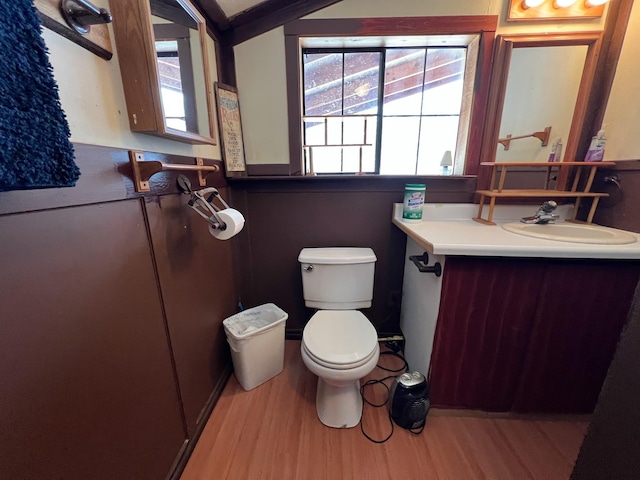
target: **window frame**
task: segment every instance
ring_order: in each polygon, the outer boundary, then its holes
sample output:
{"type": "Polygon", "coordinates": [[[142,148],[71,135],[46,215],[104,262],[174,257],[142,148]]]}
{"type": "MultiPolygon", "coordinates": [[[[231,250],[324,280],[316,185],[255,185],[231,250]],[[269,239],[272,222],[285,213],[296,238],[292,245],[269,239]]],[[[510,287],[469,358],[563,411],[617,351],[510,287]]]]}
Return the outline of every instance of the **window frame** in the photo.
{"type": "MultiPolygon", "coordinates": [[[[388,45],[362,46],[352,47],[348,45],[337,47],[312,47],[301,45],[303,59],[305,54],[325,53],[340,54],[375,53],[379,54],[380,63],[377,86],[378,92],[378,111],[374,114],[365,114],[375,118],[376,130],[374,149],[374,172],[340,172],[322,173],[318,175],[342,175],[365,174],[380,175],[382,161],[383,127],[385,119],[406,117],[420,117],[420,123],[423,119],[435,116],[454,116],[458,117],[457,142],[462,138],[466,141],[468,137],[468,128],[461,124],[470,123],[472,102],[465,108],[465,98],[472,90],[473,85],[468,85],[468,79],[462,78],[466,85],[461,97],[462,110],[456,115],[450,114],[442,115],[424,114],[421,108],[419,113],[406,114],[389,114],[384,112],[385,98],[385,76],[387,72],[387,55],[395,50],[425,50],[423,69],[424,75],[429,50],[437,50],[451,48],[459,50],[465,49],[465,60],[464,77],[474,75],[477,62],[477,47],[473,47],[477,40],[477,35],[466,35],[461,37],[460,44],[452,44],[447,40],[440,44],[441,40],[434,36],[426,36],[427,44],[423,41],[418,41],[405,43],[406,37],[401,38],[402,45],[388,45]],[[471,58],[474,63],[471,70],[467,64],[471,58]]],[[[317,146],[307,144],[302,147],[308,151],[306,160],[303,152],[303,171],[307,171],[311,150],[317,146]]],[[[301,113],[302,118],[307,117],[303,90],[301,113]]],[[[419,167],[418,153],[420,149],[420,137],[417,142],[415,169],[419,167]]],[[[464,157],[466,151],[466,145],[456,148],[456,159],[460,151],[464,157]]],[[[415,173],[395,174],[395,176],[413,175],[424,176],[424,174],[415,173]]],[[[386,37],[393,44],[399,37],[386,37]]],[[[359,115],[343,114],[347,118],[354,118],[359,115]]],[[[310,115],[314,118],[322,118],[324,115],[310,115]]],[[[304,69],[301,64],[301,70],[304,84],[304,69]]],[[[305,139],[303,127],[303,144],[305,139]]],[[[424,84],[421,88],[424,95],[424,84]]],[[[452,36],[446,35],[448,40],[452,36]]]]}
{"type": "Polygon", "coordinates": [[[301,119],[303,90],[301,69],[302,59],[302,40],[306,37],[374,37],[401,36],[405,37],[439,35],[478,35],[480,39],[472,108],[464,171],[464,175],[477,175],[479,167],[483,128],[488,99],[493,50],[498,19],[496,15],[470,16],[410,17],[330,19],[310,19],[294,21],[284,25],[286,74],[288,104],[287,108],[289,137],[289,175],[303,175],[304,159],[302,154],[303,136],[301,119]]]}
{"type": "MultiPolygon", "coordinates": [[[[177,41],[177,56],[179,60],[182,90],[184,102],[185,118],[185,122],[187,126],[187,132],[195,132],[199,133],[196,102],[195,79],[193,69],[189,27],[175,23],[169,24],[153,24],[154,38],[154,42],[161,41],[177,41]]],[[[160,55],[156,52],[156,60],[160,55]]],[[[158,76],[160,84],[160,71],[158,76]]]]}

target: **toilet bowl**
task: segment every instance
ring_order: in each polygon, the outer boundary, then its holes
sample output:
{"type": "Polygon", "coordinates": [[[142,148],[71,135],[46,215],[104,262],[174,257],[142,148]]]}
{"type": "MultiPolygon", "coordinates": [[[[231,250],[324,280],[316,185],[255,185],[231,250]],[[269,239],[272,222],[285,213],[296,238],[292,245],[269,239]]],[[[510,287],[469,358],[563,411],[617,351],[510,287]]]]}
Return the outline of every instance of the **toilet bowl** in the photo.
{"type": "Polygon", "coordinates": [[[335,428],[351,428],[359,423],[362,411],[362,399],[360,393],[360,379],[366,376],[376,367],[379,357],[379,348],[376,330],[369,320],[360,312],[355,310],[320,310],[314,314],[304,328],[301,349],[301,355],[304,363],[311,372],[318,376],[316,399],[316,408],[319,419],[324,425],[335,428]]]}

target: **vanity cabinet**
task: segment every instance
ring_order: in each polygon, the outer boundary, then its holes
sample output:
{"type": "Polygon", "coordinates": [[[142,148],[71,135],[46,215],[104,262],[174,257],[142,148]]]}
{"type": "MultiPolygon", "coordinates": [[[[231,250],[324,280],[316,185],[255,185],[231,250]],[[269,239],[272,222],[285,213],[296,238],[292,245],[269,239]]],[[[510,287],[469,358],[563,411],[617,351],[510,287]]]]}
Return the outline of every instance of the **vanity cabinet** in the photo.
{"type": "Polygon", "coordinates": [[[580,259],[518,258],[447,256],[430,367],[431,399],[434,406],[502,411],[564,413],[592,413],[627,316],[640,273],[637,262],[627,261],[580,259]]]}

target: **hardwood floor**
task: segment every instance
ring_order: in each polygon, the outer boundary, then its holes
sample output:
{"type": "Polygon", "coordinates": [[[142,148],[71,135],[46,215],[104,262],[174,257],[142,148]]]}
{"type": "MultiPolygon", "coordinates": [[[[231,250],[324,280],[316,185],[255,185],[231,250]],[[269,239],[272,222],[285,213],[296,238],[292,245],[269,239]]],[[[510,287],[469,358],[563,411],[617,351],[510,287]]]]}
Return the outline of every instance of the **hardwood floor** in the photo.
{"type": "MultiPolygon", "coordinates": [[[[383,444],[374,444],[365,438],[358,427],[342,430],[325,427],[317,418],[315,410],[316,377],[307,370],[300,357],[300,341],[286,341],[285,369],[280,375],[251,391],[245,393],[233,376],[229,381],[205,428],[183,473],[181,480],[204,479],[396,479],[402,480],[423,479],[542,479],[547,480],[568,479],[588,425],[586,417],[567,420],[548,419],[500,418],[494,415],[462,411],[430,410],[424,432],[417,436],[397,427],[391,439],[383,444]]],[[[373,438],[383,438],[390,430],[387,407],[375,409],[365,404],[362,424],[373,438]]],[[[377,387],[366,396],[376,401],[387,396],[383,387],[377,387]]],[[[393,368],[396,358],[385,356],[382,364],[393,368]]],[[[369,377],[380,378],[389,374],[377,368],[369,377]]]]}

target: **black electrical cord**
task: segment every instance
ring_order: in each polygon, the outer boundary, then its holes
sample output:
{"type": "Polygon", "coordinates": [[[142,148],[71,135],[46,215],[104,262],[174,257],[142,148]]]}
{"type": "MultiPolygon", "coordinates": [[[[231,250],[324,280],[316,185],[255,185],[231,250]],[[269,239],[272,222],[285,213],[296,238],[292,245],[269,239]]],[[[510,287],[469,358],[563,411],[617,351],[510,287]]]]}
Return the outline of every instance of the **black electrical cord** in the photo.
{"type": "MultiPolygon", "coordinates": [[[[361,415],[360,424],[361,432],[366,438],[372,442],[379,444],[383,443],[390,439],[394,432],[394,423],[391,417],[391,413],[390,408],[388,416],[391,427],[391,432],[384,438],[380,440],[375,439],[368,435],[364,430],[362,419],[364,415],[364,405],[365,403],[375,408],[383,407],[389,403],[390,388],[384,382],[392,378],[396,378],[397,375],[392,375],[379,379],[373,379],[366,382],[360,387],[360,392],[363,402],[363,411],[361,415]],[[366,387],[372,386],[377,384],[381,384],[387,389],[387,398],[383,403],[377,404],[370,401],[366,398],[365,393],[366,387]]],[[[408,364],[404,357],[397,351],[386,351],[380,353],[380,356],[385,355],[393,356],[402,360],[403,366],[398,369],[389,369],[378,364],[377,367],[385,371],[399,374],[409,371],[408,364]]],[[[390,348],[395,348],[392,345],[386,344],[390,348]]],[[[414,432],[417,434],[421,432],[424,427],[424,423],[420,432],[414,432]]],[[[414,433],[410,429],[409,432],[414,433]]]]}

